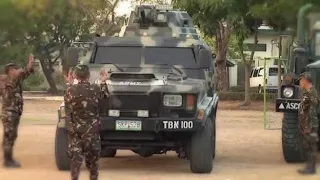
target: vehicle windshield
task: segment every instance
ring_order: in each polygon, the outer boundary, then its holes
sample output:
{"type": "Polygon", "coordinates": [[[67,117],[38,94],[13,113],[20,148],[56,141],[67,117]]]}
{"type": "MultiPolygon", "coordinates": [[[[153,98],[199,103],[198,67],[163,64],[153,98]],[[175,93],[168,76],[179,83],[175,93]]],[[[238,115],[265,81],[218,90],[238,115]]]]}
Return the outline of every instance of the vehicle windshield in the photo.
{"type": "Polygon", "coordinates": [[[116,46],[118,47],[101,46],[103,47],[98,47],[97,50],[95,58],[95,63],[98,64],[113,64],[111,63],[118,64],[129,64],[135,66],[139,66],[141,63],[142,51],[142,47],[122,47],[116,46]]]}
{"type": "Polygon", "coordinates": [[[315,42],[315,56],[320,56],[320,32],[318,32],[316,33],[315,42]]]}
{"type": "Polygon", "coordinates": [[[169,66],[174,65],[180,65],[186,68],[192,68],[196,67],[196,60],[194,56],[193,50],[190,48],[179,48],[157,47],[145,47],[143,50],[142,47],[113,47],[106,46],[102,47],[98,47],[95,58],[95,64],[127,64],[134,66],[139,66],[142,62],[142,56],[145,60],[145,64],[158,65],[165,65],[164,64],[169,66]]]}
{"type": "Polygon", "coordinates": [[[186,68],[192,68],[196,66],[196,62],[193,51],[191,48],[178,48],[158,47],[146,47],[145,50],[145,63],[148,64],[158,64],[177,65],[181,65],[186,68]]]}
{"type": "MultiPolygon", "coordinates": [[[[278,74],[278,68],[269,68],[269,76],[277,76],[278,74]]],[[[284,72],[284,68],[281,68],[281,74],[285,73],[284,72]]]]}

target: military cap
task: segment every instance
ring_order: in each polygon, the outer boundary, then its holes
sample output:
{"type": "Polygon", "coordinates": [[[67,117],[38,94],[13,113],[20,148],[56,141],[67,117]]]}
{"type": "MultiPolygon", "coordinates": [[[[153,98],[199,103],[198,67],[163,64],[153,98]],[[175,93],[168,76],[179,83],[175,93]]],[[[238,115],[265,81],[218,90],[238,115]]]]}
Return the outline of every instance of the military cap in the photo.
{"type": "Polygon", "coordinates": [[[16,69],[20,69],[21,68],[18,64],[14,63],[9,63],[5,65],[4,69],[6,74],[8,74],[10,69],[12,68],[16,69]]]}
{"type": "Polygon", "coordinates": [[[298,80],[296,81],[300,81],[303,77],[304,78],[311,83],[312,82],[312,78],[310,73],[308,72],[303,72],[305,73],[301,73],[299,76],[298,80]]]}

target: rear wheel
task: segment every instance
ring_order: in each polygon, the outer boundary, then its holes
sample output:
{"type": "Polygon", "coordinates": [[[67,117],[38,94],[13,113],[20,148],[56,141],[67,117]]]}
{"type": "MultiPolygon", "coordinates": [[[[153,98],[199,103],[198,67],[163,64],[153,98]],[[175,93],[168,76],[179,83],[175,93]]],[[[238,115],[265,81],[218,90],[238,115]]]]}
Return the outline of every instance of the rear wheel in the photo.
{"type": "Polygon", "coordinates": [[[300,132],[298,126],[299,121],[298,118],[298,114],[296,113],[288,113],[284,112],[283,116],[282,129],[282,144],[283,154],[285,161],[290,163],[293,162],[301,162],[305,161],[306,157],[305,154],[300,137],[300,132]]]}
{"type": "MultiPolygon", "coordinates": [[[[320,151],[320,139],[318,142],[318,151],[320,151]]],[[[320,128],[318,128],[318,137],[320,137],[320,128]]]]}
{"type": "Polygon", "coordinates": [[[213,159],[214,155],[213,152],[214,148],[213,141],[213,122],[211,119],[207,119],[204,127],[202,130],[195,132],[191,138],[190,147],[190,167],[192,172],[195,173],[211,173],[211,172],[213,168],[213,159]]]}
{"type": "Polygon", "coordinates": [[[212,149],[213,147],[212,151],[213,149],[212,153],[213,151],[212,157],[214,160],[216,153],[216,123],[215,116],[213,120],[212,119],[213,128],[212,143],[213,146],[212,149]]]}
{"type": "Polygon", "coordinates": [[[68,154],[68,140],[67,131],[65,128],[61,128],[57,127],[56,131],[55,142],[55,155],[56,165],[59,170],[70,170],[70,162],[68,154]]]}

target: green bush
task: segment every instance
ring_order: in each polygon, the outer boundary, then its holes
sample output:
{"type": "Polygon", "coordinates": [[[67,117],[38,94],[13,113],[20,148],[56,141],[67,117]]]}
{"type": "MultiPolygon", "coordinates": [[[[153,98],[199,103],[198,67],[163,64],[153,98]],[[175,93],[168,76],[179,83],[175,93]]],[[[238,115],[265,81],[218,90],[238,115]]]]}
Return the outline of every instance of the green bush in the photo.
{"type": "MultiPolygon", "coordinates": [[[[245,98],[245,93],[243,92],[219,92],[219,99],[223,101],[243,101],[245,98]]],[[[250,94],[251,100],[256,101],[262,101],[264,100],[264,96],[263,93],[259,94],[260,93],[252,93],[250,94]]],[[[267,101],[272,102],[274,102],[277,96],[277,94],[267,94],[266,97],[267,101]]]]}
{"type": "Polygon", "coordinates": [[[23,84],[23,90],[28,91],[41,91],[46,90],[45,86],[44,88],[43,85],[45,81],[45,78],[43,74],[37,71],[35,71],[35,73],[31,75],[25,80],[24,79],[22,86],[23,84]]]}

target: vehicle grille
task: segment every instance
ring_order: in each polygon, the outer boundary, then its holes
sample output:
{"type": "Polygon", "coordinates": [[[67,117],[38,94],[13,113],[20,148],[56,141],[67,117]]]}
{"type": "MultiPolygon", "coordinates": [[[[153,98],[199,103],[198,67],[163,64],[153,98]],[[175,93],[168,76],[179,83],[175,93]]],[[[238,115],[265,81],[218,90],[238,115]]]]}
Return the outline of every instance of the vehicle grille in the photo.
{"type": "Polygon", "coordinates": [[[112,109],[116,109],[120,110],[120,113],[122,117],[137,117],[137,110],[148,110],[150,116],[153,114],[158,114],[159,109],[161,104],[161,94],[159,93],[154,92],[149,94],[137,93],[129,93],[131,94],[125,93],[121,94],[117,93],[111,95],[109,99],[109,108],[112,109]]]}

